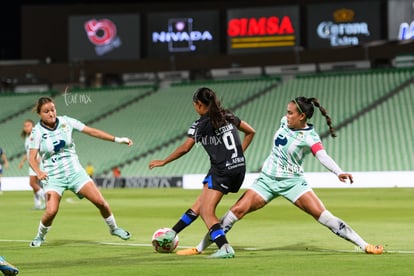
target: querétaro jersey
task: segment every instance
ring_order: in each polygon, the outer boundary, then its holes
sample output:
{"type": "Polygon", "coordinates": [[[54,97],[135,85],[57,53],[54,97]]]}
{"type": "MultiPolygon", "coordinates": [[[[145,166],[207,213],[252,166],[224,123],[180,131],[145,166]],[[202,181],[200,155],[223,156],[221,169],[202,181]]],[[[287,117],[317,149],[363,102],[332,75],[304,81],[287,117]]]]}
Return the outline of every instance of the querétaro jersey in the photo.
{"type": "Polygon", "coordinates": [[[201,143],[208,154],[210,158],[211,166],[211,170],[219,175],[227,175],[233,170],[235,170],[245,166],[245,160],[238,131],[241,121],[239,118],[230,113],[226,116],[227,120],[227,124],[218,129],[214,129],[209,119],[208,115],[204,115],[194,122],[188,131],[188,136],[194,139],[196,143],[201,143]]]}
{"type": "Polygon", "coordinates": [[[43,169],[45,171],[51,176],[58,178],[62,178],[72,174],[83,169],[78,159],[75,149],[75,145],[72,137],[72,133],[74,129],[81,132],[86,125],[75,119],[65,116],[58,116],[56,119],[57,123],[55,129],[48,129],[40,122],[35,125],[30,136],[30,141],[29,145],[30,149],[38,149],[41,157],[43,169]]]}
{"type": "Polygon", "coordinates": [[[274,135],[272,151],[265,161],[262,168],[262,172],[270,176],[279,177],[294,177],[303,175],[304,172],[302,166],[304,157],[307,153],[311,152],[315,155],[317,151],[323,149],[323,147],[319,136],[310,123],[306,129],[294,130],[287,127],[287,118],[283,117],[281,120],[281,125],[274,135]]]}

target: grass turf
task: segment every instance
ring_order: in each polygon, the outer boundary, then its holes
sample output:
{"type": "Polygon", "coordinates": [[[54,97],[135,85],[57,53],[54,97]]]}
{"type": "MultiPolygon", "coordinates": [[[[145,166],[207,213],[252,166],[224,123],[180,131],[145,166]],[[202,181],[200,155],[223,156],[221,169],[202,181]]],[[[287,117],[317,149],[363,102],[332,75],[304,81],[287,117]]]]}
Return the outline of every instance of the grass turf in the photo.
{"type": "MultiPolygon", "coordinates": [[[[383,244],[388,252],[382,255],[368,255],[356,250],[354,245],[338,237],[282,198],[276,199],[263,209],[248,215],[236,224],[227,236],[236,251],[236,258],[223,260],[206,259],[217,248],[213,244],[204,254],[195,256],[181,256],[155,253],[150,245],[152,233],[160,227],[171,227],[199,194],[200,190],[162,189],[107,189],[101,191],[110,204],[119,225],[132,232],[132,238],[126,242],[111,236],[97,209],[88,200],[79,200],[69,192],[63,196],[60,209],[44,245],[39,248],[31,248],[27,245],[35,235],[42,211],[31,210],[33,201],[31,192],[4,192],[0,197],[1,218],[0,223],[0,254],[19,268],[21,275],[247,275],[330,275],[334,274],[355,275],[412,275],[414,256],[414,213],[414,189],[389,188],[385,189],[314,189],[331,212],[344,220],[368,242],[383,244]]],[[[180,240],[179,247],[195,246],[206,231],[203,221],[199,219],[179,234],[180,240]]],[[[217,214],[222,215],[239,197],[240,193],[236,195],[232,194],[224,197],[218,208],[217,214]]]]}

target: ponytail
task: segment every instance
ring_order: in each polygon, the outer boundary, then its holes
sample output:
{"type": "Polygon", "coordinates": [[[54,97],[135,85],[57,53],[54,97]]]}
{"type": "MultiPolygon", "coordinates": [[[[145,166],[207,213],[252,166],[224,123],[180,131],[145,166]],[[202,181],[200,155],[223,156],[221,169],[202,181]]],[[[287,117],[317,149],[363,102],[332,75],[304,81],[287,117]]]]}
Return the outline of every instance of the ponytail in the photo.
{"type": "Polygon", "coordinates": [[[225,117],[226,110],[221,106],[221,102],[218,99],[214,91],[205,87],[197,89],[193,96],[193,102],[199,101],[208,107],[208,115],[210,119],[211,123],[216,130],[226,124],[226,115],[225,117]]]}
{"type": "Polygon", "coordinates": [[[291,101],[297,105],[298,111],[305,114],[307,119],[310,119],[313,115],[314,110],[314,106],[318,108],[323,116],[325,117],[327,125],[328,125],[331,137],[336,137],[335,130],[332,125],[332,121],[325,108],[321,106],[317,98],[298,97],[291,101]]]}

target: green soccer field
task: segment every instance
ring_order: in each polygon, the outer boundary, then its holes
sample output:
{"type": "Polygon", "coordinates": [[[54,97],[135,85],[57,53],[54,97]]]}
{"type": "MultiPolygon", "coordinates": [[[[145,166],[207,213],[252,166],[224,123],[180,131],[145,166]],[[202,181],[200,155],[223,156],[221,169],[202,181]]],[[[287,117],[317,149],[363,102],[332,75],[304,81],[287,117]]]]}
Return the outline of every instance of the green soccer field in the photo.
{"type": "MultiPolygon", "coordinates": [[[[334,235],[326,228],[282,198],[276,199],[263,209],[248,215],[236,224],[227,237],[237,253],[235,259],[206,259],[217,248],[214,244],[204,254],[195,256],[181,256],[155,253],[150,244],[153,232],[160,227],[171,227],[186,209],[190,207],[201,190],[163,189],[107,189],[101,190],[110,204],[119,225],[132,232],[132,238],[126,242],[111,235],[97,210],[88,200],[79,200],[69,192],[64,195],[59,212],[44,244],[39,248],[29,248],[29,243],[36,233],[38,224],[43,211],[31,210],[33,201],[31,192],[4,192],[0,197],[1,218],[0,223],[0,254],[19,268],[21,275],[251,275],[412,275],[414,270],[414,189],[389,188],[385,189],[314,189],[331,212],[344,220],[368,242],[383,244],[387,252],[382,255],[368,255],[356,249],[354,245],[334,235]]],[[[206,231],[203,221],[199,219],[179,234],[179,247],[195,246],[206,231]]],[[[240,194],[224,196],[217,213],[221,216],[235,201],[240,194]]]]}

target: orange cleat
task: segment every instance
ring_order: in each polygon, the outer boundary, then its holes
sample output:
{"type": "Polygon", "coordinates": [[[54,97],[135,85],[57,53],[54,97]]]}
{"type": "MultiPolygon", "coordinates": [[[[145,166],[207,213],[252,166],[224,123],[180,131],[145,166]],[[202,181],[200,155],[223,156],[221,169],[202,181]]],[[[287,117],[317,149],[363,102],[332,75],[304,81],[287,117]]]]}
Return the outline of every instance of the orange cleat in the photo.
{"type": "Polygon", "coordinates": [[[197,248],[189,248],[187,249],[179,250],[175,253],[178,255],[184,256],[197,255],[202,253],[198,251],[197,248]]]}
{"type": "Polygon", "coordinates": [[[382,254],[384,249],[382,245],[374,245],[368,244],[365,249],[365,252],[368,254],[382,254]]]}

